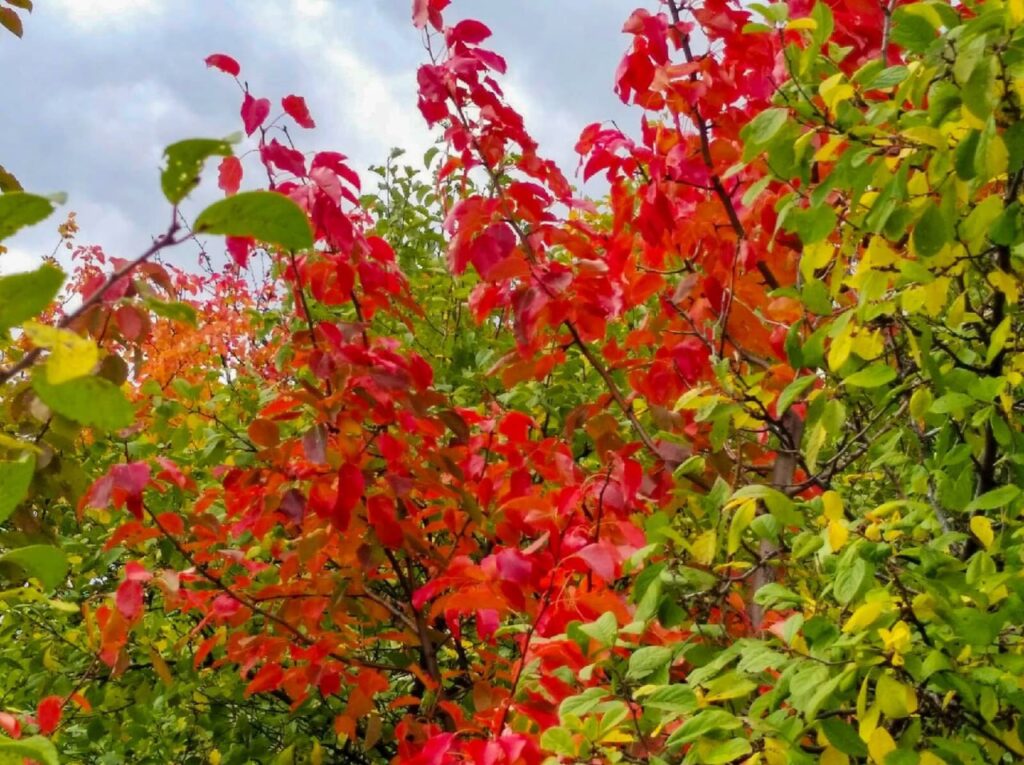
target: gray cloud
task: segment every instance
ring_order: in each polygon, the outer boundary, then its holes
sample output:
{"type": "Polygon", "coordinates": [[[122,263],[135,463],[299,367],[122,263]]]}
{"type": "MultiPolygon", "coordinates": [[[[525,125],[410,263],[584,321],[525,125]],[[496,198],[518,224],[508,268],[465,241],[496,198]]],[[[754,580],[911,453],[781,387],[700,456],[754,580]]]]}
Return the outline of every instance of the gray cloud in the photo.
{"type": "MultiPolygon", "coordinates": [[[[170,213],[157,182],[163,146],[185,137],[226,135],[239,129],[239,91],[230,77],[205,68],[203,58],[215,51],[237,57],[254,94],[273,99],[276,114],[280,97],[294,92],[305,97],[319,126],[297,137],[303,150],[332,149],[348,154],[357,170],[382,161],[391,145],[421,152],[432,140],[415,106],[415,70],[426,58],[420,34],[411,27],[407,0],[51,0],[36,4],[36,12],[26,20],[26,39],[0,38],[0,70],[3,74],[4,129],[0,142],[0,159],[32,192],[66,191],[83,229],[78,241],[103,245],[110,254],[129,256],[165,227],[170,213]]],[[[456,0],[448,15],[478,17],[495,31],[491,46],[509,60],[507,88],[545,152],[575,171],[572,147],[581,126],[612,117],[633,126],[639,114],[627,114],[612,92],[613,73],[627,41],[619,30],[638,0],[456,0]]],[[[12,238],[11,253],[0,257],[0,272],[27,267],[56,242],[54,220],[12,238]]],[[[215,196],[210,176],[192,206],[192,212],[215,196]]]]}

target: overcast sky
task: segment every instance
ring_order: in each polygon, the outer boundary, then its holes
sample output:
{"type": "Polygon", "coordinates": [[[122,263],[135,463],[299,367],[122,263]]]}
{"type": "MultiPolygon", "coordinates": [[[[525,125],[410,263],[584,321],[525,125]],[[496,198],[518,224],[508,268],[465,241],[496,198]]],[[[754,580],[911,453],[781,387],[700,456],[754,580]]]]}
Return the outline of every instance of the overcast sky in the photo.
{"type": "MultiPolygon", "coordinates": [[[[410,0],[37,0],[35,14],[25,19],[25,39],[0,34],[0,160],[30,192],[67,192],[66,210],[76,210],[81,228],[79,244],[101,244],[109,254],[128,257],[144,249],[150,238],[165,229],[170,210],[159,192],[158,176],[163,146],[186,137],[222,137],[240,129],[239,92],[231,78],[203,66],[206,55],[218,51],[238,58],[254,96],[271,98],[277,114],[280,97],[294,92],[305,97],[318,127],[299,136],[303,150],[333,149],[349,155],[356,170],[382,162],[393,145],[421,154],[432,140],[415,105],[415,71],[426,58],[420,35],[410,24],[410,0]]],[[[624,109],[612,92],[613,74],[629,39],[620,32],[625,18],[645,0],[455,0],[447,15],[450,21],[468,15],[486,22],[495,33],[490,46],[508,58],[509,74],[502,82],[546,154],[576,170],[572,147],[581,128],[590,122],[613,118],[634,129],[640,115],[624,109]]],[[[11,251],[0,257],[0,272],[28,269],[54,247],[58,216],[7,241],[11,251]]],[[[210,172],[203,179],[207,192],[216,184],[210,172]]]]}

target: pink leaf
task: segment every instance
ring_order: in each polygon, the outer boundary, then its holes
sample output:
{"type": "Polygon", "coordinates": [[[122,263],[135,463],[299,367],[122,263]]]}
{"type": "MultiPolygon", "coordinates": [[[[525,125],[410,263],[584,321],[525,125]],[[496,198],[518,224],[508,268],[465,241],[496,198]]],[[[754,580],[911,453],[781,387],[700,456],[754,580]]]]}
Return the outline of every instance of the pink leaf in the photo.
{"type": "Polygon", "coordinates": [[[2,729],[12,738],[20,738],[21,732],[21,728],[19,720],[12,714],[4,712],[0,712],[0,729],[2,729]]]}
{"type": "Polygon", "coordinates": [[[604,544],[596,543],[587,545],[576,553],[576,557],[581,558],[595,574],[608,583],[615,579],[616,561],[610,550],[604,544]]]}
{"type": "Polygon", "coordinates": [[[143,604],[144,590],[142,582],[132,579],[128,579],[120,584],[116,593],[116,605],[118,610],[127,620],[131,621],[138,617],[143,612],[143,604]]]}
{"type": "Polygon", "coordinates": [[[214,67],[230,75],[237,77],[240,73],[240,66],[237,61],[233,58],[224,54],[212,54],[205,59],[205,62],[208,67],[214,67]]]}
{"type": "Polygon", "coordinates": [[[285,112],[294,119],[297,124],[301,127],[309,129],[315,128],[316,124],[311,116],[305,101],[303,97],[295,95],[290,95],[282,98],[282,106],[285,112]]]}
{"type": "Polygon", "coordinates": [[[303,178],[306,174],[305,159],[302,153],[283,145],[275,139],[271,143],[261,146],[260,150],[262,159],[265,165],[273,165],[282,170],[303,178]]]}
{"type": "Polygon", "coordinates": [[[247,92],[245,95],[241,109],[241,114],[247,135],[250,135],[263,124],[270,112],[271,104],[267,98],[255,99],[247,92]]]}
{"type": "Polygon", "coordinates": [[[148,581],[152,578],[152,574],[146,570],[144,566],[136,561],[130,561],[125,566],[125,580],[130,581],[144,582],[148,581]]]}
{"type": "Polygon", "coordinates": [[[422,29],[428,22],[438,31],[443,30],[443,21],[441,15],[441,11],[449,4],[450,0],[413,0],[412,9],[412,16],[415,27],[422,29]]]}
{"type": "Polygon", "coordinates": [[[491,36],[492,32],[487,26],[480,22],[472,19],[465,19],[449,29],[446,33],[446,37],[449,44],[458,41],[469,44],[477,44],[491,36]]]}

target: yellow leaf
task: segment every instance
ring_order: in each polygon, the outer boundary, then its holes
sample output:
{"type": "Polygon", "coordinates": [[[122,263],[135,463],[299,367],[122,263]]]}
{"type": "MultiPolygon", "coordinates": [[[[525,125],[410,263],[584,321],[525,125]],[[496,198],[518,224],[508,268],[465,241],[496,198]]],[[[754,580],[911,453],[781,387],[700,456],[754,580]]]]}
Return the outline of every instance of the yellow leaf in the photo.
{"type": "Polygon", "coordinates": [[[932,317],[937,316],[945,305],[947,295],[950,283],[949,277],[941,277],[922,287],[924,300],[923,302],[926,313],[932,317]]]}
{"type": "Polygon", "coordinates": [[[757,503],[755,499],[749,499],[741,504],[734,514],[728,531],[727,546],[727,551],[730,555],[736,552],[739,548],[743,533],[753,520],[756,513],[757,503]]]}
{"type": "Polygon", "coordinates": [[[864,604],[855,610],[843,627],[842,631],[845,633],[860,632],[869,627],[882,615],[883,609],[883,604],[877,601],[873,601],[864,604]]]}
{"type": "Polygon", "coordinates": [[[319,741],[314,741],[310,756],[310,765],[322,765],[323,761],[323,749],[319,741]]]}
{"type": "Polygon", "coordinates": [[[946,761],[933,754],[930,752],[925,751],[920,753],[918,763],[918,765],[947,765],[946,761]]]}
{"type": "Polygon", "coordinates": [[[987,277],[988,282],[993,285],[996,289],[1005,294],[1009,302],[1016,303],[1020,296],[1020,285],[1018,280],[1015,276],[1000,269],[997,269],[990,272],[987,277]]]}
{"type": "Polygon", "coordinates": [[[804,278],[808,280],[812,278],[815,271],[827,265],[833,257],[834,253],[834,248],[832,244],[826,241],[822,241],[806,246],[801,254],[800,265],[800,271],[804,278]]]}
{"type": "Polygon", "coordinates": [[[875,697],[883,713],[891,719],[901,719],[909,716],[917,710],[918,704],[916,692],[911,686],[902,684],[889,674],[883,674],[878,680],[875,691],[875,697]]]}
{"type": "Polygon", "coordinates": [[[987,178],[997,178],[1007,172],[1009,161],[1009,154],[1005,143],[999,134],[990,136],[984,158],[986,175],[987,178]]]}
{"type": "Polygon", "coordinates": [[[703,565],[709,565],[714,558],[717,546],[717,533],[713,530],[707,530],[699,536],[691,543],[690,548],[692,554],[696,562],[703,565]]]}
{"type": "Polygon", "coordinates": [[[843,136],[833,136],[820,148],[819,148],[813,157],[814,161],[819,162],[829,162],[833,157],[840,146],[845,142],[846,138],[843,136]]]}
{"type": "Polygon", "coordinates": [[[820,765],[847,765],[850,761],[848,755],[833,747],[826,747],[819,760],[820,765]]]}
{"type": "Polygon", "coordinates": [[[982,543],[986,549],[990,548],[994,540],[994,534],[991,521],[987,517],[981,516],[973,516],[970,521],[970,528],[972,532],[982,543]]]}
{"type": "Polygon", "coordinates": [[[852,351],[865,360],[872,360],[878,357],[884,351],[884,341],[880,332],[876,331],[872,332],[860,331],[855,336],[852,343],[852,351]]]}
{"type": "Polygon", "coordinates": [[[50,351],[45,367],[48,381],[53,384],[58,384],[90,373],[99,361],[99,350],[94,342],[71,331],[34,322],[26,322],[22,328],[34,345],[50,351]]]}
{"type": "Polygon", "coordinates": [[[912,416],[918,421],[922,421],[927,413],[933,402],[933,397],[929,389],[925,388],[919,388],[912,394],[910,402],[910,411],[912,416]]]}
{"type": "Polygon", "coordinates": [[[828,363],[831,370],[836,371],[846,362],[853,348],[853,328],[848,325],[837,337],[833,339],[828,352],[828,363]]]}
{"type": "Polygon", "coordinates": [[[824,514],[826,518],[833,521],[837,521],[842,519],[844,510],[843,502],[841,497],[835,490],[828,490],[822,494],[822,500],[824,508],[824,514]]]}
{"type": "Polygon", "coordinates": [[[875,730],[878,726],[880,715],[880,709],[876,701],[863,714],[858,716],[858,733],[862,740],[869,741],[875,730]]]}
{"type": "Polygon", "coordinates": [[[955,329],[960,327],[963,323],[966,312],[966,295],[962,293],[952,302],[947,317],[947,322],[951,328],[955,329]]]}
{"type": "Polygon", "coordinates": [[[838,73],[822,82],[819,88],[819,93],[830,111],[834,113],[838,105],[843,102],[852,98],[854,94],[854,89],[850,84],[845,82],[845,78],[842,73],[838,73]]]}
{"type": "Polygon", "coordinates": [[[833,552],[837,552],[842,549],[849,537],[849,531],[843,522],[838,520],[831,520],[828,526],[827,533],[830,546],[833,552]]]}
{"type": "Polygon", "coordinates": [[[601,743],[632,743],[635,739],[625,731],[613,730],[607,734],[601,739],[601,743]]]}
{"type": "Polygon", "coordinates": [[[1008,316],[992,331],[986,357],[986,363],[991,364],[1005,346],[1011,330],[1011,317],[1008,316]]]}
{"type": "Polygon", "coordinates": [[[816,30],[818,27],[817,22],[813,19],[808,17],[806,18],[801,18],[788,21],[784,28],[787,30],[816,30]]]}
{"type": "Polygon", "coordinates": [[[936,148],[943,148],[948,145],[948,141],[944,135],[937,129],[929,126],[917,126],[903,130],[902,135],[908,139],[920,143],[936,148]]]}
{"type": "Polygon", "coordinates": [[[878,727],[873,731],[868,742],[868,748],[871,760],[879,765],[884,765],[885,759],[887,755],[896,749],[896,744],[892,737],[885,728],[878,727]]]}
{"type": "Polygon", "coordinates": [[[11,437],[0,432],[0,447],[11,450],[18,451],[28,451],[40,454],[42,450],[34,444],[11,437]]]}
{"type": "Polygon", "coordinates": [[[1007,10],[1010,22],[1011,28],[1015,28],[1024,23],[1024,0],[1008,0],[1007,6],[1007,10]]]}
{"type": "Polygon", "coordinates": [[[173,676],[166,662],[154,647],[150,646],[149,653],[151,663],[155,671],[165,685],[170,686],[174,684],[173,676]]]}

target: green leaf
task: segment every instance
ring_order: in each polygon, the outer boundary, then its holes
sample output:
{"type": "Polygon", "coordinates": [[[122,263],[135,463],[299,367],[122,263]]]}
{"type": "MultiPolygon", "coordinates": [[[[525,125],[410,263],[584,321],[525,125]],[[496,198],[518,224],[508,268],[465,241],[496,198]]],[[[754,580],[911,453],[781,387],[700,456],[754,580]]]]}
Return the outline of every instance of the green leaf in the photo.
{"type": "Polygon", "coordinates": [[[826,737],[833,747],[849,756],[856,757],[866,757],[868,753],[867,747],[853,727],[847,723],[835,718],[827,718],[821,721],[821,727],[826,737]]]}
{"type": "Polygon", "coordinates": [[[559,715],[563,717],[570,714],[581,718],[598,707],[609,694],[606,689],[598,687],[591,687],[580,694],[564,699],[559,705],[559,715]]]}
{"type": "Polygon", "coordinates": [[[33,387],[41,400],[53,411],[76,422],[104,430],[115,430],[127,427],[133,422],[135,414],[134,408],[121,390],[112,383],[100,377],[86,376],[58,384],[48,382],[44,370],[40,369],[33,374],[33,387]]]}
{"type": "Polygon", "coordinates": [[[698,744],[699,761],[704,765],[724,765],[747,755],[752,751],[752,747],[748,740],[743,738],[733,738],[722,742],[711,740],[698,744]]]}
{"type": "Polygon", "coordinates": [[[842,382],[848,386],[864,388],[875,388],[886,384],[897,378],[897,373],[895,369],[883,363],[878,363],[867,367],[845,378],[842,382]]]}
{"type": "Polygon", "coordinates": [[[145,301],[145,306],[158,316],[182,323],[192,326],[197,326],[197,314],[195,309],[189,304],[182,302],[167,302],[154,299],[149,299],[145,301]]]}
{"type": "Polygon", "coordinates": [[[713,708],[706,709],[690,719],[672,733],[667,742],[668,747],[689,743],[706,734],[721,731],[735,730],[743,725],[742,721],[734,715],[722,709],[713,708]]]}
{"type": "Polygon", "coordinates": [[[237,194],[219,201],[205,209],[197,218],[194,227],[195,232],[252,238],[292,250],[301,250],[313,247],[313,235],[305,213],[291,200],[282,194],[266,191],[252,191],[237,194]]]}
{"type": "Polygon", "coordinates": [[[565,728],[561,727],[553,727],[545,730],[540,739],[541,747],[547,751],[566,756],[571,756],[575,754],[577,748],[571,732],[565,728]]]}
{"type": "Polygon", "coordinates": [[[1000,508],[1010,503],[1020,495],[1021,491],[1019,487],[1012,485],[1006,485],[987,492],[981,495],[968,504],[966,512],[972,512],[982,510],[990,510],[1000,508]]]}
{"type": "Polygon", "coordinates": [[[230,156],[232,152],[231,144],[227,140],[205,139],[188,139],[173,144],[165,148],[166,166],[161,175],[161,186],[166,197],[172,204],[178,204],[199,182],[199,177],[206,159],[212,156],[230,156]]]}
{"type": "Polygon", "coordinates": [[[747,144],[758,146],[763,145],[773,138],[789,120],[790,116],[789,111],[783,108],[769,108],[759,113],[743,130],[743,136],[747,144]]]}
{"type": "Polygon", "coordinates": [[[781,417],[798,398],[819,379],[814,375],[809,375],[799,378],[790,383],[781,393],[776,404],[777,416],[781,417]]]}
{"type": "Polygon", "coordinates": [[[627,679],[642,680],[656,673],[663,673],[666,681],[669,667],[672,660],[672,650],[663,646],[646,646],[638,649],[630,656],[626,675],[627,679]]]}
{"type": "Polygon", "coordinates": [[[52,590],[58,587],[65,579],[68,569],[68,562],[64,553],[58,548],[48,545],[32,545],[14,549],[0,556],[0,563],[15,564],[30,576],[39,580],[47,590],[52,590]]]}
{"type": "Polygon", "coordinates": [[[840,604],[844,606],[849,605],[861,590],[871,573],[867,562],[859,557],[851,558],[846,557],[837,568],[833,585],[833,593],[840,604]]]}
{"type": "Polygon", "coordinates": [[[885,89],[900,84],[907,78],[909,71],[906,66],[896,65],[882,70],[865,85],[865,89],[871,90],[876,89],[885,89]]]}
{"type": "Polygon", "coordinates": [[[35,317],[48,307],[57,295],[65,279],[65,274],[58,268],[49,264],[45,264],[34,271],[14,274],[0,278],[0,333],[5,331],[35,317]]]}
{"type": "Polygon", "coordinates": [[[19,461],[8,461],[0,462],[0,523],[6,520],[26,496],[34,474],[35,464],[35,458],[31,455],[19,461]]]}
{"type": "Polygon", "coordinates": [[[48,739],[41,736],[32,736],[26,738],[15,740],[4,738],[0,739],[0,756],[12,756],[33,759],[41,765],[59,765],[58,753],[53,743],[48,739]]]}
{"type": "Polygon", "coordinates": [[[695,693],[689,686],[681,684],[662,686],[649,695],[643,698],[641,702],[645,709],[653,709],[664,712],[679,714],[690,714],[698,708],[698,701],[695,693]]]}
{"type": "Polygon", "coordinates": [[[929,200],[922,216],[918,221],[913,231],[913,242],[917,253],[925,257],[930,257],[939,253],[942,249],[952,238],[952,228],[939,206],[929,200]]]}
{"type": "Polygon", "coordinates": [[[23,227],[33,225],[47,218],[54,210],[53,203],[44,197],[23,192],[11,192],[0,195],[0,241],[6,239],[23,227]]]}
{"type": "Polygon", "coordinates": [[[595,621],[591,623],[580,625],[580,629],[584,634],[605,646],[610,646],[614,644],[618,631],[618,625],[617,620],[614,614],[609,611],[603,614],[595,621]]]}
{"type": "Polygon", "coordinates": [[[937,414],[949,414],[968,407],[974,404],[974,399],[966,394],[955,392],[951,392],[942,396],[931,405],[930,411],[937,414]]]}
{"type": "Polygon", "coordinates": [[[759,588],[755,594],[754,601],[757,604],[767,608],[772,608],[781,603],[788,605],[800,605],[803,601],[802,597],[788,588],[778,583],[768,583],[759,588]]]}

